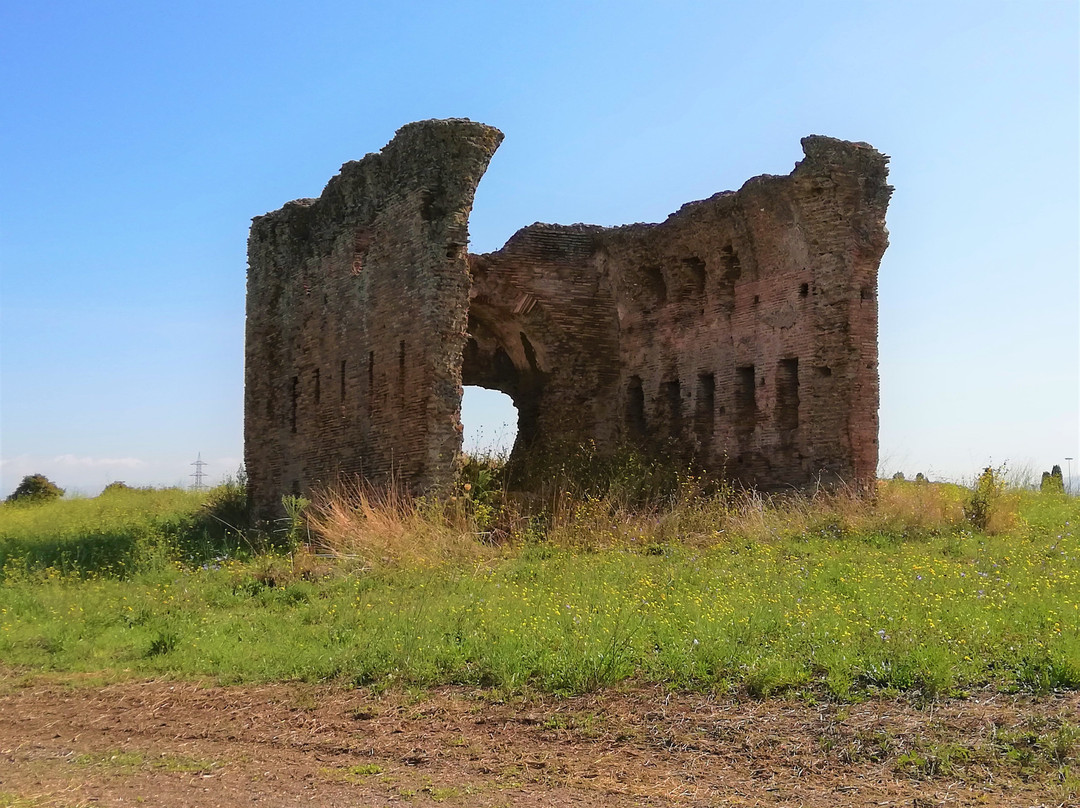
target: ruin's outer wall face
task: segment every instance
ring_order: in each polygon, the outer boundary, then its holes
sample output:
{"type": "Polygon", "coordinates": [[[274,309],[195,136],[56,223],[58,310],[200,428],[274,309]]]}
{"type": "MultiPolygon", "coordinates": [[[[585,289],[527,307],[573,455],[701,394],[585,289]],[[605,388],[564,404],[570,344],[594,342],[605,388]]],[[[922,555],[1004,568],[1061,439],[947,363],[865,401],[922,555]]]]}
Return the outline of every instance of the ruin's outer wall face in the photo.
{"type": "Polygon", "coordinates": [[[299,200],[253,221],[249,242],[245,382],[245,458],[251,500],[258,515],[271,515],[285,493],[301,493],[346,474],[382,479],[393,473],[418,490],[451,476],[460,446],[460,372],[466,332],[469,287],[467,226],[475,189],[503,135],[497,129],[461,119],[407,124],[384,150],[343,166],[317,200],[299,200]]]}
{"type": "Polygon", "coordinates": [[[859,484],[875,478],[878,451],[877,268],[888,241],[884,220],[891,189],[886,183],[888,159],[867,145],[810,136],[803,141],[806,157],[788,177],[763,176],[748,181],[741,190],[686,205],[662,224],[612,227],[533,225],[520,231],[498,252],[471,258],[474,278],[465,382],[497,387],[514,396],[530,446],[519,444],[515,452],[590,439],[606,451],[621,443],[641,446],[764,487],[803,486],[819,481],[859,484]]]}
{"type": "Polygon", "coordinates": [[[884,221],[891,188],[886,184],[887,158],[865,145],[812,136],[803,140],[806,157],[788,177],[758,177],[738,191],[687,205],[661,225],[612,229],[599,248],[620,316],[621,397],[625,403],[624,436],[643,428],[647,439],[717,470],[721,469],[746,482],[768,487],[807,485],[819,479],[860,483],[875,479],[878,455],[877,268],[888,241],[884,221]]]}

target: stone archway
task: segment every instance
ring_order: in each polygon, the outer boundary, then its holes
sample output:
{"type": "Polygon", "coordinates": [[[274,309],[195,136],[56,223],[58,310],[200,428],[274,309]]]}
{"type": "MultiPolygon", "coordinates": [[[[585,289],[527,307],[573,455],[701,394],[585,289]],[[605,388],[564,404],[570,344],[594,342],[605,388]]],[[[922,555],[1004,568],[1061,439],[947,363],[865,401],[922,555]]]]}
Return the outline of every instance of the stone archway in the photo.
{"type": "Polygon", "coordinates": [[[524,329],[511,312],[482,299],[475,299],[471,302],[468,320],[468,336],[464,350],[461,376],[463,385],[476,386],[499,391],[510,397],[518,414],[518,425],[512,454],[519,457],[535,444],[539,436],[541,411],[547,374],[541,366],[541,360],[536,348],[524,329]]]}

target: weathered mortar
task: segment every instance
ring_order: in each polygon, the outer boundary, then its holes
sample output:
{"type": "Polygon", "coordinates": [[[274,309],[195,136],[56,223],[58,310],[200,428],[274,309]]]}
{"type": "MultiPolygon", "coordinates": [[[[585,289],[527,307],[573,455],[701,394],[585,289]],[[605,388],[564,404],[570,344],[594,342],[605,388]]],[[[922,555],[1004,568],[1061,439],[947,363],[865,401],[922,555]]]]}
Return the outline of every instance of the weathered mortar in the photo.
{"type": "Polygon", "coordinates": [[[382,152],[345,165],[317,200],[299,200],[254,221],[250,238],[245,403],[245,458],[253,502],[259,515],[272,515],[283,493],[304,492],[348,474],[380,480],[392,474],[416,491],[450,480],[461,445],[461,384],[475,384],[508,392],[520,412],[516,454],[590,439],[604,452],[626,442],[670,454],[761,487],[803,486],[821,479],[859,484],[873,478],[877,463],[878,403],[876,274],[886,244],[887,158],[868,146],[815,136],[802,139],[806,157],[788,177],[758,176],[740,189],[686,205],[661,224],[610,228],[537,224],[521,229],[495,254],[466,255],[467,227],[474,191],[503,135],[491,127],[463,120],[409,123],[382,152]]]}

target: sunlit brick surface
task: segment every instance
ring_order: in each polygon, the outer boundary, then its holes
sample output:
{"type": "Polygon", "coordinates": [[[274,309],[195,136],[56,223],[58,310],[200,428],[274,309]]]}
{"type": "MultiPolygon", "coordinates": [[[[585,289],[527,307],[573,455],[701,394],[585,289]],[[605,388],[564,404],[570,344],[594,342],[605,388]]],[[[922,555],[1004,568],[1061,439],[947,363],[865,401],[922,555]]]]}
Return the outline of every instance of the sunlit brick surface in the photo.
{"type": "Polygon", "coordinates": [[[299,200],[254,221],[249,246],[244,453],[254,505],[261,515],[272,516],[283,493],[303,493],[348,474],[381,480],[392,474],[417,491],[451,479],[461,444],[461,384],[485,386],[511,395],[520,415],[516,455],[591,439],[602,452],[628,442],[766,488],[845,482],[857,485],[874,477],[878,453],[877,269],[888,240],[884,220],[889,197],[887,158],[868,146],[815,136],[802,140],[806,157],[788,177],[755,177],[740,189],[686,205],[662,223],[615,227],[530,225],[494,254],[468,255],[467,227],[474,191],[503,135],[491,127],[462,120],[409,123],[382,152],[345,165],[318,200],[299,200]]]}

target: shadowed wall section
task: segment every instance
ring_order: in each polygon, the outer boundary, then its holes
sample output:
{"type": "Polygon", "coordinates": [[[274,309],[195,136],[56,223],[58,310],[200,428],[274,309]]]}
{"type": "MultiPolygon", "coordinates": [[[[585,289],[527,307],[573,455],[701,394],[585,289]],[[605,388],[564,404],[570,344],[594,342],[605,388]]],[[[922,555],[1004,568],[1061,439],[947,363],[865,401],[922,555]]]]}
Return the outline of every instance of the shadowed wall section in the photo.
{"type": "Polygon", "coordinates": [[[787,177],[761,176],[741,188],[686,205],[664,222],[612,228],[534,224],[519,231],[497,253],[466,255],[467,221],[475,188],[502,136],[489,126],[453,120],[410,124],[380,153],[343,167],[318,200],[297,201],[254,222],[249,248],[245,453],[253,503],[260,514],[271,515],[283,493],[304,492],[346,473],[379,480],[393,472],[416,491],[451,480],[460,445],[461,384],[478,385],[510,394],[520,414],[515,459],[587,439],[606,452],[628,443],[766,488],[842,482],[858,485],[873,479],[878,459],[877,268],[886,246],[887,158],[867,145],[814,136],[802,140],[806,157],[787,177]]]}

